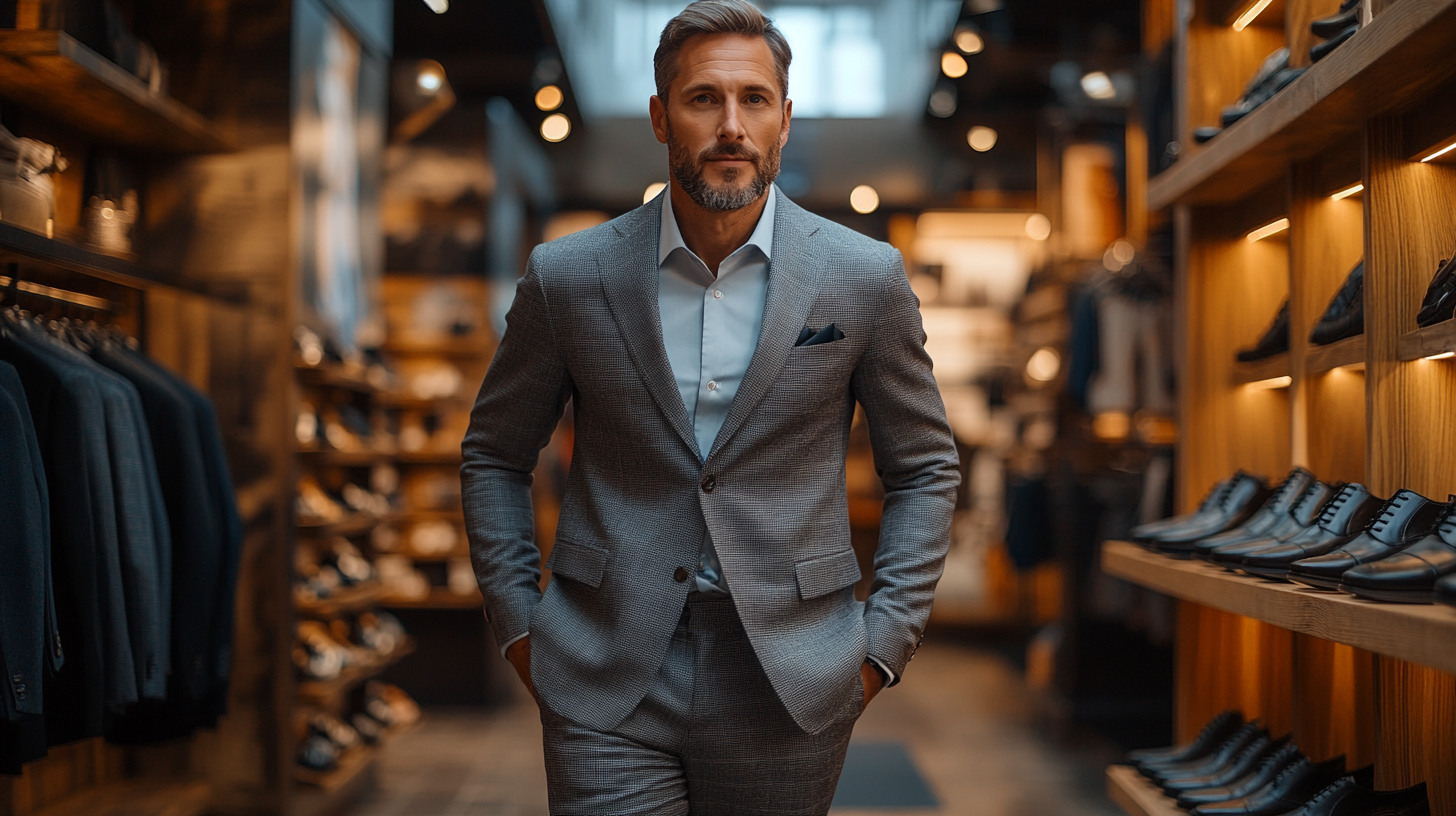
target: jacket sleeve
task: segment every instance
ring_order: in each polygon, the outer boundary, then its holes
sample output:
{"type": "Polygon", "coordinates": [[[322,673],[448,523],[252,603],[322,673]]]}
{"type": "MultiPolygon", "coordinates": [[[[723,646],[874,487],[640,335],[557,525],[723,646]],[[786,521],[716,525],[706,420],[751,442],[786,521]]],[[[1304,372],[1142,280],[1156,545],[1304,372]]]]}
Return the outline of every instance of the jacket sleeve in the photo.
{"type": "Polygon", "coordinates": [[[531,493],[532,476],[541,449],[549,442],[573,387],[557,347],[544,286],[539,273],[539,250],[533,253],[525,275],[518,283],[505,332],[473,407],[470,424],[462,445],[462,499],[473,564],[485,603],[486,615],[500,644],[527,633],[531,610],[540,598],[540,553],[535,543],[531,493]]]}
{"type": "Polygon", "coordinates": [[[867,420],[876,468],[885,490],[880,536],[874,562],[874,579],[864,612],[869,642],[869,656],[884,664],[898,681],[919,644],[950,542],[951,524],[960,479],[958,455],[927,352],[917,299],[910,287],[897,252],[891,251],[886,286],[877,306],[880,310],[870,345],[852,377],[851,386],[867,420]]]}

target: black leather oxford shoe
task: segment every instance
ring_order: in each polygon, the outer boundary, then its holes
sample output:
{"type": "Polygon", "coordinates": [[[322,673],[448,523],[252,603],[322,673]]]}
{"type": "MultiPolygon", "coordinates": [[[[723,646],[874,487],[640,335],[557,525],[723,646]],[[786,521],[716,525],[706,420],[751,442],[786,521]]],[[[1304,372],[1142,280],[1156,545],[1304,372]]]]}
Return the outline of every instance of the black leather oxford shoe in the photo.
{"type": "Polygon", "coordinates": [[[1316,524],[1288,539],[1247,553],[1214,553],[1214,562],[1260,577],[1286,581],[1291,566],[1294,562],[1332,552],[1359,535],[1375,518],[1386,502],[1374,496],[1361,484],[1346,484],[1320,510],[1316,524]]]}
{"type": "Polygon", "coordinates": [[[1310,342],[1316,345],[1326,345],[1348,337],[1360,335],[1364,332],[1363,311],[1363,288],[1364,266],[1362,261],[1351,271],[1322,316],[1311,331],[1310,342]]]}
{"type": "Polygon", "coordinates": [[[1341,590],[1366,599],[1402,603],[1433,603],[1435,583],[1445,576],[1456,574],[1456,502],[1448,507],[1433,532],[1404,550],[1375,561],[1352,568],[1342,575],[1341,590]]]}
{"type": "Polygon", "coordinates": [[[1360,0],[1343,0],[1337,13],[1323,18],[1317,19],[1311,23],[1311,32],[1322,39],[1332,38],[1350,26],[1360,23],[1359,9],[1360,0]]]}
{"type": "Polygon", "coordinates": [[[1312,63],[1320,61],[1357,33],[1360,28],[1358,22],[1340,31],[1325,41],[1310,48],[1309,55],[1312,63]]]}
{"type": "Polygon", "coordinates": [[[1306,67],[1283,69],[1235,104],[1225,107],[1221,112],[1221,124],[1227,128],[1272,98],[1308,70],[1306,67]]]}
{"type": "Polygon", "coordinates": [[[1228,764],[1240,753],[1251,744],[1261,739],[1267,739],[1268,735],[1267,730],[1257,722],[1249,722],[1240,727],[1236,732],[1206,756],[1183,763],[1152,768],[1151,777],[1158,785],[1166,788],[1168,784],[1177,780],[1196,778],[1216,773],[1228,764]]]}
{"type": "Polygon", "coordinates": [[[1328,554],[1296,561],[1290,567],[1288,578],[1318,589],[1338,590],[1343,573],[1356,566],[1377,561],[1414,544],[1429,533],[1447,506],[1430,500],[1410,490],[1402,489],[1389,499],[1368,527],[1357,536],[1328,554]]]}
{"type": "Polygon", "coordinates": [[[1266,786],[1287,767],[1304,757],[1296,746],[1290,743],[1285,745],[1265,755],[1253,771],[1226,785],[1182,792],[1177,798],[1178,805],[1185,809],[1191,809],[1199,805],[1225,802],[1248,796],[1266,786]]]}
{"type": "Polygon", "coordinates": [[[1133,750],[1128,755],[1128,762],[1134,766],[1157,765],[1170,765],[1189,761],[1208,754],[1240,728],[1245,723],[1242,716],[1237,710],[1225,710],[1210,720],[1192,740],[1181,745],[1161,748],[1133,750]]]}
{"type": "Polygon", "coordinates": [[[1223,499],[1226,492],[1231,489],[1234,483],[1244,472],[1240,471],[1232,477],[1216,484],[1208,492],[1195,511],[1181,515],[1149,522],[1135,526],[1129,532],[1129,540],[1140,543],[1146,543],[1154,536],[1164,531],[1189,524],[1195,519],[1214,511],[1223,499]]]}
{"type": "Polygon", "coordinates": [[[1337,494],[1342,484],[1332,485],[1314,480],[1300,494],[1287,512],[1281,516],[1275,524],[1264,531],[1261,536],[1247,538],[1241,541],[1233,540],[1216,543],[1214,537],[1197,542],[1194,556],[1206,560],[1214,560],[1215,553],[1230,556],[1238,552],[1242,556],[1290,539],[1317,523],[1321,509],[1337,494]]]}
{"type": "Polygon", "coordinates": [[[1271,738],[1266,735],[1261,735],[1243,748],[1227,763],[1211,773],[1195,777],[1191,777],[1169,781],[1163,787],[1166,794],[1172,797],[1176,797],[1184,792],[1204,789],[1226,785],[1242,778],[1255,770],[1263,759],[1276,752],[1290,741],[1290,737],[1271,738]]]}
{"type": "Polygon", "coordinates": [[[1251,517],[1270,495],[1270,488],[1260,479],[1240,471],[1233,479],[1221,496],[1219,502],[1207,512],[1195,515],[1187,523],[1163,530],[1147,538],[1150,547],[1162,551],[1169,551],[1176,557],[1188,558],[1190,550],[1182,549],[1183,545],[1235,528],[1251,517]]]}
{"type": "Polygon", "coordinates": [[[1387,791],[1377,791],[1358,781],[1355,776],[1346,776],[1328,786],[1302,807],[1288,816],[1429,816],[1430,811],[1425,782],[1401,790],[1387,791]]]}
{"type": "Polygon", "coordinates": [[[1456,314],[1456,256],[1450,259],[1442,260],[1435,275],[1430,283],[1417,316],[1417,325],[1423,328],[1449,320],[1456,314]]]}
{"type": "Polygon", "coordinates": [[[1285,299],[1272,323],[1253,347],[1242,349],[1237,352],[1236,359],[1241,362],[1251,362],[1261,360],[1288,351],[1290,347],[1290,323],[1289,300],[1285,299]]]}
{"type": "Polygon", "coordinates": [[[1159,541],[1158,546],[1159,551],[1170,554],[1189,554],[1204,546],[1210,548],[1264,537],[1285,518],[1303,492],[1314,479],[1313,474],[1301,467],[1296,467],[1277,485],[1260,507],[1241,524],[1231,529],[1194,541],[1189,540],[1159,541]]]}
{"type": "Polygon", "coordinates": [[[1279,816],[1304,805],[1323,789],[1344,775],[1344,756],[1316,764],[1306,758],[1301,758],[1287,766],[1266,786],[1245,797],[1220,803],[1198,805],[1190,811],[1197,816],[1279,816]]]}
{"type": "Polygon", "coordinates": [[[1446,605],[1456,607],[1456,576],[1449,576],[1437,581],[1434,590],[1434,598],[1435,602],[1446,605]]]}

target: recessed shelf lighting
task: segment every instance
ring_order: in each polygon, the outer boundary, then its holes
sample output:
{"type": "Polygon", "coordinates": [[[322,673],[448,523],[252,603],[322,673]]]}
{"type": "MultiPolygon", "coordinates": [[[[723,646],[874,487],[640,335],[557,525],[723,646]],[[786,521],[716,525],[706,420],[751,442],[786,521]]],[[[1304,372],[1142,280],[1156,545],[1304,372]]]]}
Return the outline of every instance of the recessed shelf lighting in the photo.
{"type": "Polygon", "coordinates": [[[1281,218],[1271,223],[1253,230],[1246,236],[1248,241],[1252,242],[1256,242],[1288,230],[1290,226],[1289,218],[1281,218]]]}
{"type": "Polygon", "coordinates": [[[1440,353],[1424,357],[1423,360],[1434,361],[1449,359],[1456,356],[1456,351],[1449,351],[1440,353]]]}
{"type": "Polygon", "coordinates": [[[1279,389],[1289,387],[1292,383],[1292,376],[1284,375],[1252,382],[1246,384],[1246,388],[1253,390],[1266,390],[1279,389]]]}
{"type": "Polygon", "coordinates": [[[942,55],[941,64],[942,72],[948,77],[955,79],[964,76],[968,71],[969,65],[965,59],[961,54],[951,51],[947,51],[942,55]]]}
{"type": "Polygon", "coordinates": [[[1357,195],[1365,190],[1363,183],[1356,183],[1356,184],[1331,194],[1330,198],[1334,201],[1339,201],[1357,195]]]}
{"type": "Polygon", "coordinates": [[[1256,19],[1271,4],[1272,0],[1257,0],[1252,4],[1233,22],[1232,26],[1235,31],[1242,31],[1256,19]]]}
{"type": "Polygon", "coordinates": [[[1423,163],[1430,162],[1447,154],[1456,149],[1456,140],[1419,159],[1423,163]]]}

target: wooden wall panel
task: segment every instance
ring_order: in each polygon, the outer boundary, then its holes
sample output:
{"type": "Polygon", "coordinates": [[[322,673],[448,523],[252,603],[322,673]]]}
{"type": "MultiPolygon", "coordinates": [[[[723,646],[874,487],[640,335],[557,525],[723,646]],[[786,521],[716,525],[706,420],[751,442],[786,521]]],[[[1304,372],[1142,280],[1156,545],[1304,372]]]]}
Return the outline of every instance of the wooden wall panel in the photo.
{"type": "Polygon", "coordinates": [[[1270,53],[1285,45],[1286,39],[1283,21],[1276,18],[1276,25],[1253,24],[1242,31],[1235,31],[1223,21],[1213,22],[1198,14],[1185,32],[1186,44],[1180,75],[1185,77],[1186,96],[1184,125],[1181,136],[1186,154],[1199,149],[1192,141],[1192,130],[1199,127],[1220,125],[1220,111],[1243,95],[1244,88],[1270,53]]]}
{"type": "Polygon", "coordinates": [[[1375,761],[1375,698],[1372,653],[1344,645],[1297,633],[1294,637],[1294,697],[1296,742],[1306,754],[1319,761],[1342,755],[1346,757],[1347,767],[1363,767],[1375,761]]]}
{"type": "Polygon", "coordinates": [[[1428,784],[1433,816],[1449,816],[1456,813],[1456,675],[1377,655],[1375,673],[1376,698],[1378,702],[1376,745],[1376,787],[1383,789],[1398,789],[1424,781],[1428,784]]]}
{"type": "Polygon", "coordinates": [[[1272,734],[1286,734],[1294,728],[1293,661],[1293,633],[1255,620],[1188,602],[1180,602],[1177,647],[1178,682],[1175,719],[1178,742],[1190,739],[1209,720],[1222,710],[1233,708],[1243,711],[1246,717],[1264,720],[1272,734]]]}

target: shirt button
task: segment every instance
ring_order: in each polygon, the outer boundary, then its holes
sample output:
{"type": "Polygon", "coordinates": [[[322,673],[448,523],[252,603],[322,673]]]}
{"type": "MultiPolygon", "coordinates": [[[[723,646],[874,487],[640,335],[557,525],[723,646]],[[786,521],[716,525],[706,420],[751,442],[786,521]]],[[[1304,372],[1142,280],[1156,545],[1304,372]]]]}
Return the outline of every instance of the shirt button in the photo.
{"type": "Polygon", "coordinates": [[[678,567],[673,574],[673,578],[675,582],[680,583],[686,582],[689,576],[689,573],[687,569],[683,567],[678,567]]]}
{"type": "Polygon", "coordinates": [[[708,390],[713,391],[717,389],[718,385],[715,381],[708,381],[707,386],[708,390]]]}
{"type": "Polygon", "coordinates": [[[724,296],[721,290],[714,290],[713,295],[714,299],[720,299],[724,296]]]}
{"type": "Polygon", "coordinates": [[[703,479],[701,485],[703,492],[710,493],[716,488],[716,478],[712,475],[706,475],[703,479]]]}

